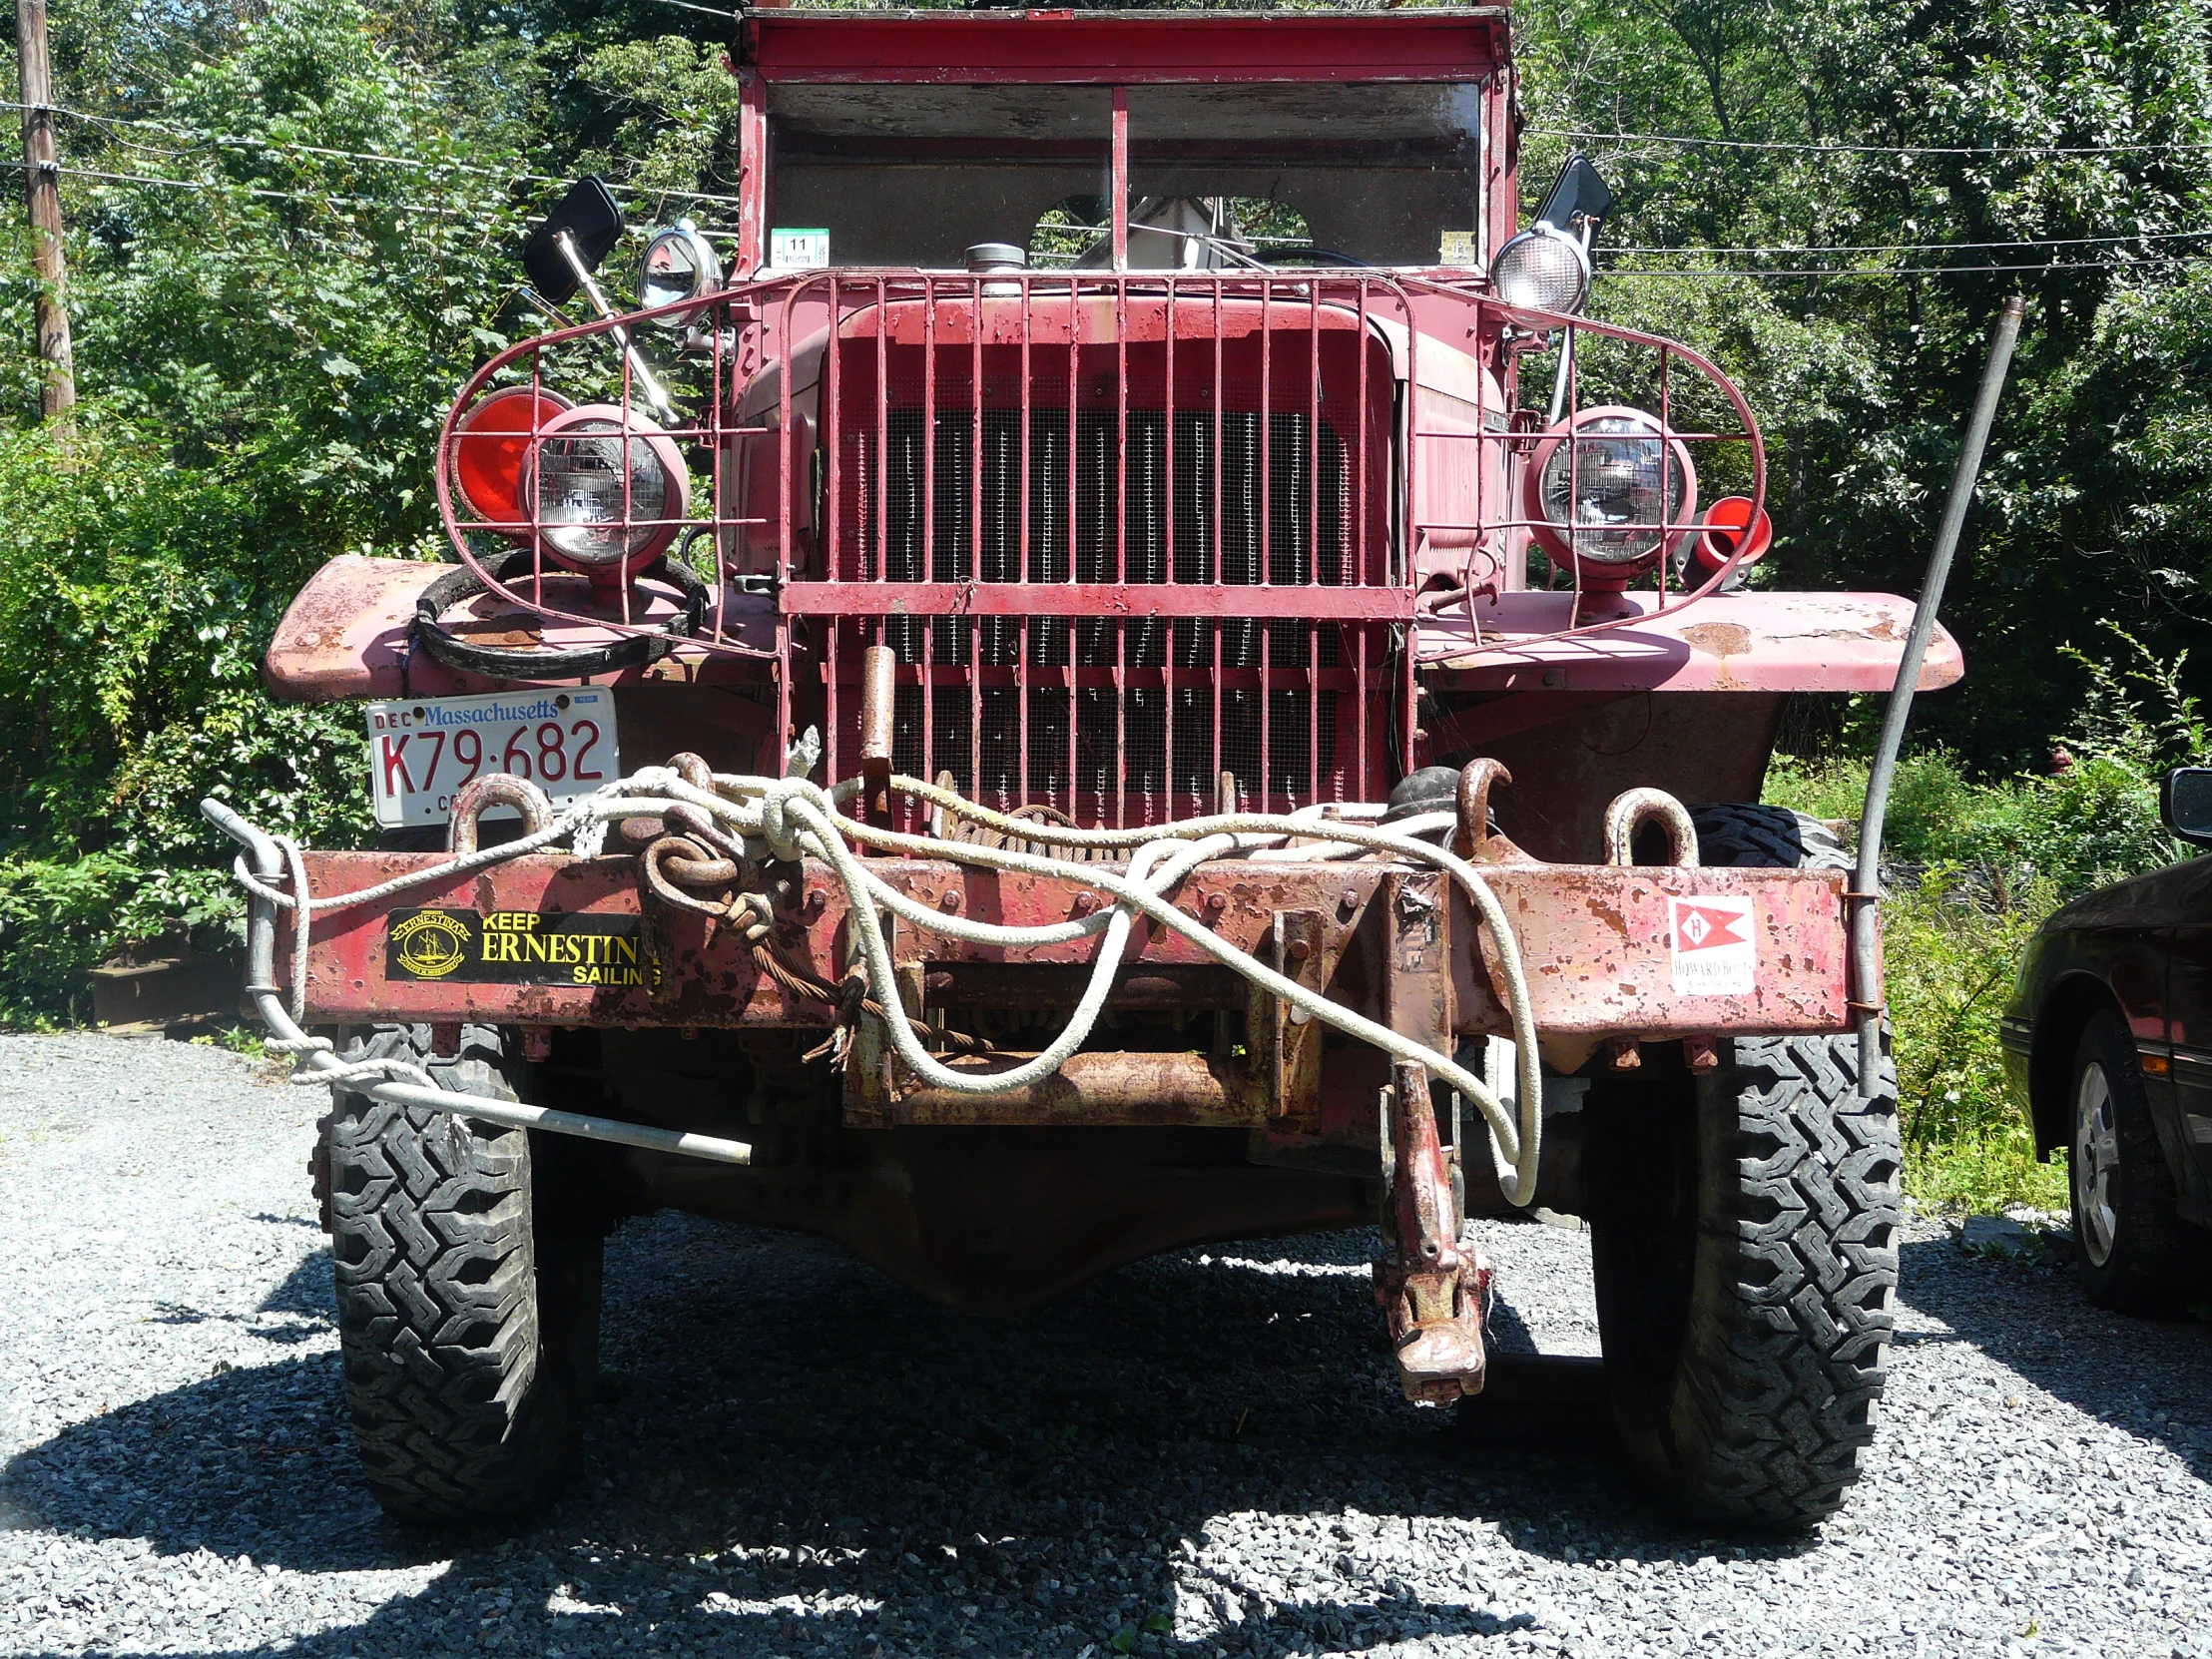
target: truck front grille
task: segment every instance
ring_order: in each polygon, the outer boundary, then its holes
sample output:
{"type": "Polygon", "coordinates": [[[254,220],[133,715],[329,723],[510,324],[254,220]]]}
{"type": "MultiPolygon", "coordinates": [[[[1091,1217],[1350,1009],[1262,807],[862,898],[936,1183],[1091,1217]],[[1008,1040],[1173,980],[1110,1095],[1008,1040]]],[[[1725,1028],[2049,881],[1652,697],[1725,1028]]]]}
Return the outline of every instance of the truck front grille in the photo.
{"type": "Polygon", "coordinates": [[[889,645],[899,664],[893,764],[907,775],[943,779],[993,808],[1050,807],[1081,824],[1140,825],[1214,811],[1229,792],[1243,809],[1278,811],[1381,793],[1394,703],[1389,617],[1406,613],[1380,510],[1390,474],[1389,371],[1348,314],[1298,306],[1299,327],[1263,328],[1251,304],[1241,330],[1169,345],[1126,314],[1114,344],[985,336],[924,347],[894,316],[882,338],[862,331],[830,351],[818,465],[819,615],[830,777],[857,771],[860,665],[868,646],[889,645]]]}

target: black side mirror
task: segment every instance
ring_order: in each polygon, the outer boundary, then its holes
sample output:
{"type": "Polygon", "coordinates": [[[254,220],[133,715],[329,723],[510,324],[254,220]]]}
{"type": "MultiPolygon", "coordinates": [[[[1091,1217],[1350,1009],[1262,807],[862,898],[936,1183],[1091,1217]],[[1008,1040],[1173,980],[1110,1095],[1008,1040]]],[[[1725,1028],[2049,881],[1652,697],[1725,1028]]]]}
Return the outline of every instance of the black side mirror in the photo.
{"type": "Polygon", "coordinates": [[[588,176],[573,185],[532,234],[524,248],[523,263],[531,286],[549,302],[558,304],[577,292],[581,278],[556,240],[565,232],[586,273],[595,271],[618,242],[626,229],[622,211],[603,180],[588,176]]]}
{"type": "Polygon", "coordinates": [[[2180,767],[2169,771],[2162,781],[2160,795],[2161,820],[2168,830],[2178,838],[2196,845],[2212,846],[2212,767],[2180,767]]]}
{"type": "Polygon", "coordinates": [[[1575,233],[1578,220],[1588,220],[1594,226],[1605,219],[1612,204],[1612,193],[1592,163],[1576,153],[1568,159],[1538,209],[1534,218],[1562,232],[1575,233]]]}

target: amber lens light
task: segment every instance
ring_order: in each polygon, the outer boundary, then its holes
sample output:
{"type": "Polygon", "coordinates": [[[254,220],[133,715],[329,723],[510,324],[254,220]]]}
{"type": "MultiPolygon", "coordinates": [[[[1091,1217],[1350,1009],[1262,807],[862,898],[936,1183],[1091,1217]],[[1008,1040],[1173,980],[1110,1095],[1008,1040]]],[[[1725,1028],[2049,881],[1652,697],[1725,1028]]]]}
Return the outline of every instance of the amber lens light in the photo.
{"type": "Polygon", "coordinates": [[[1631,411],[1586,418],[1555,446],[1541,468],[1539,497],[1542,515],[1554,525],[1571,529],[1569,540],[1574,555],[1597,564],[1628,564],[1647,558],[1658,550],[1679,512],[1683,496],[1683,475],[1671,445],[1651,418],[1631,411]]]}

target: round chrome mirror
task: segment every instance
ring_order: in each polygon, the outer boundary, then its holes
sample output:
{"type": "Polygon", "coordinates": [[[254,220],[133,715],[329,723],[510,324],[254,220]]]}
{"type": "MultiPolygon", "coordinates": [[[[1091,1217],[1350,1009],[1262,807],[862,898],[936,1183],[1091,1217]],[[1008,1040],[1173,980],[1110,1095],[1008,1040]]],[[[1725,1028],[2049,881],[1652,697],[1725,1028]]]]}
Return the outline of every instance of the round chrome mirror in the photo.
{"type": "MultiPolygon", "coordinates": [[[[721,262],[708,240],[688,218],[654,234],[643,256],[638,286],[641,308],[655,309],[701,298],[720,287],[724,278],[721,262]]],[[[688,312],[671,312],[654,320],[666,326],[681,326],[688,318],[688,312]]]]}

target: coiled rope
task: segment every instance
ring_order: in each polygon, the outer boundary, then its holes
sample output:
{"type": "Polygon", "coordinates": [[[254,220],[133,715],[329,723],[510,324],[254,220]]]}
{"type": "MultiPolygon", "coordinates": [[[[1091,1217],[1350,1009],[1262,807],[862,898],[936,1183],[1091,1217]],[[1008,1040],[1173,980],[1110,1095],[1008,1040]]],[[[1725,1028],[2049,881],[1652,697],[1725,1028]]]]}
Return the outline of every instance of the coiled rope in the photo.
{"type": "MultiPolygon", "coordinates": [[[[1321,816],[1314,808],[1291,814],[1224,814],[1135,830],[1048,829],[1053,846],[1128,852],[1126,869],[967,840],[910,834],[848,818],[840,809],[861,787],[854,779],[828,790],[803,779],[713,774],[711,790],[688,783],[671,767],[649,767],[573,802],[540,830],[406,873],[357,892],[311,896],[294,849],[287,850],[291,892],[260,880],[239,857],[235,873],[247,891],[294,915],[293,1010],[302,1010],[306,920],[311,912],[359,906],[568,841],[579,857],[599,854],[609,823],[687,805],[745,842],[749,854],[792,860],[811,855],[828,864],[845,893],[867,990],[896,1054],[912,1074],[938,1088],[976,1095],[1011,1093],[1049,1076],[1087,1040],[1104,1006],[1138,914],[1183,938],[1266,994],[1395,1058],[1420,1064],[1479,1112],[1489,1129],[1507,1201],[1523,1206],[1533,1199],[1541,1135],[1541,1074],[1529,992],[1514,933],[1493,892],[1472,864],[1421,834],[1454,822],[1442,813],[1388,826],[1321,816]],[[1378,851],[1442,870],[1463,890],[1490,936],[1515,1036],[1518,1112],[1509,1111],[1492,1088],[1452,1056],[1336,1003],[1229,943],[1168,900],[1167,892],[1203,862],[1269,854],[1340,858],[1378,851]],[[879,909],[955,941],[1019,949],[1105,935],[1082,998],[1065,1028],[1043,1052],[1009,1069],[984,1072],[951,1068],[930,1052],[903,1008],[879,909]],[[1074,879],[1111,897],[1110,908],[1064,922],[1014,926],[942,912],[909,897],[865,866],[854,846],[908,853],[982,868],[1074,879]],[[1285,850],[1292,836],[1321,843],[1285,850]]],[[[1024,843],[1036,843],[1043,826],[981,807],[940,786],[894,775],[890,789],[1024,843]]],[[[341,1081],[324,1055],[300,1056],[320,1062],[310,1081],[341,1081]]]]}

